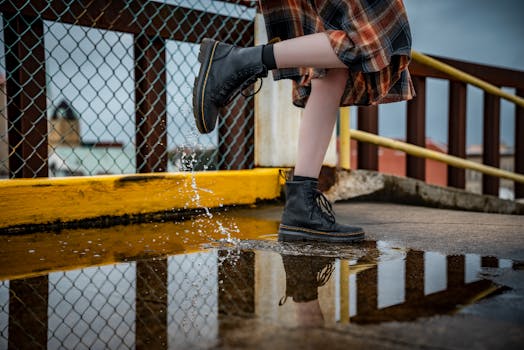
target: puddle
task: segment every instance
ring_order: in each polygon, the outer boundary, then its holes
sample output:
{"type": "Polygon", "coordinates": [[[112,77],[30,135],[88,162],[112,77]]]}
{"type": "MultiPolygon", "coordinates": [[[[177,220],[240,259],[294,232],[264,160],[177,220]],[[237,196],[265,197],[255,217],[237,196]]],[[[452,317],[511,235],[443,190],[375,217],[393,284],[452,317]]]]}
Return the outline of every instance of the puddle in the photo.
{"type": "Polygon", "coordinates": [[[244,327],[249,320],[262,329],[267,325],[289,328],[306,327],[325,328],[396,321],[404,322],[432,316],[462,312],[478,301],[504,292],[507,288],[492,281],[493,277],[507,269],[521,269],[520,265],[509,260],[472,254],[447,256],[436,252],[425,252],[394,246],[387,242],[366,242],[356,245],[288,244],[276,242],[277,222],[214,213],[226,233],[234,229],[236,241],[215,230],[216,224],[207,225],[205,217],[183,222],[125,226],[93,230],[74,230],[52,233],[0,237],[0,349],[31,343],[29,347],[66,348],[130,348],[134,347],[169,348],[213,347],[224,343],[227,338],[244,327]]]}

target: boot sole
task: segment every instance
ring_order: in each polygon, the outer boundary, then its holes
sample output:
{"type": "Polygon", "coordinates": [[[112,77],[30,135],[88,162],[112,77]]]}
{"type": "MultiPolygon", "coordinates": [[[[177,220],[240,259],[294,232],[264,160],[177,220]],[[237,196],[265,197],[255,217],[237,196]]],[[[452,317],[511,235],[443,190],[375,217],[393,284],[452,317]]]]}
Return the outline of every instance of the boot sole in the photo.
{"type": "Polygon", "coordinates": [[[198,57],[198,60],[201,64],[197,78],[195,80],[193,90],[193,111],[197,127],[200,133],[205,134],[210,132],[214,129],[214,125],[210,126],[207,125],[205,120],[204,109],[205,91],[208,78],[211,68],[216,48],[219,42],[208,38],[202,40],[198,57]]]}
{"type": "Polygon", "coordinates": [[[304,228],[280,225],[278,236],[280,241],[295,242],[304,242],[309,241],[318,242],[341,243],[356,243],[364,240],[365,234],[363,231],[354,233],[349,233],[345,234],[324,232],[320,231],[310,230],[304,231],[304,228]]]}

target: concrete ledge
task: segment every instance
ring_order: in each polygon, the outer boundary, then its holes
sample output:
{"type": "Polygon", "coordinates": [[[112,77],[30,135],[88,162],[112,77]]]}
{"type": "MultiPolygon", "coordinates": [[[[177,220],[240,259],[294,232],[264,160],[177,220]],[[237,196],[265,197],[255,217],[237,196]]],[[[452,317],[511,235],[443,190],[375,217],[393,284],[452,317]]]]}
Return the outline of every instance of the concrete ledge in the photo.
{"type": "Polygon", "coordinates": [[[0,214],[0,232],[31,225],[49,225],[100,218],[129,216],[183,210],[192,210],[205,207],[212,208],[230,205],[243,205],[252,204],[260,200],[271,200],[280,197],[282,183],[278,168],[232,171],[217,171],[186,173],[167,173],[43,179],[17,179],[0,181],[0,200],[2,207],[0,214]]]}
{"type": "Polygon", "coordinates": [[[336,183],[326,193],[327,197],[332,201],[353,199],[375,201],[382,201],[427,206],[437,208],[442,208],[494,213],[524,215],[524,204],[515,201],[505,200],[492,196],[476,194],[459,189],[443,187],[427,184],[418,180],[379,173],[374,171],[358,170],[344,171],[346,170],[338,170],[336,183]]]}

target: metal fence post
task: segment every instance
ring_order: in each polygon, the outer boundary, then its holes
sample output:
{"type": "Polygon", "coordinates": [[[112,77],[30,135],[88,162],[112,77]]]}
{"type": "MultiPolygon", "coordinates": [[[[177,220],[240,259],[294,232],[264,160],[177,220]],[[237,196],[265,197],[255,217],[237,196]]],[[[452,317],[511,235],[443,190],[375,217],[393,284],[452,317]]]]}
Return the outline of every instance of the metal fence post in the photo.
{"type": "Polygon", "coordinates": [[[447,288],[450,289],[460,287],[465,285],[465,255],[458,255],[454,256],[446,256],[447,262],[447,288]]]}
{"type": "MultiPolygon", "coordinates": [[[[372,144],[359,142],[357,148],[358,155],[357,157],[358,169],[378,170],[378,147],[372,144]]],[[[370,106],[368,107],[358,107],[358,129],[364,131],[375,134],[378,134],[378,106],[370,106]]]]}
{"type": "Polygon", "coordinates": [[[424,283],[425,279],[424,268],[424,252],[411,250],[406,253],[405,288],[405,297],[406,303],[415,303],[419,300],[423,299],[424,295],[424,283]]]}
{"type": "Polygon", "coordinates": [[[349,170],[351,167],[351,152],[350,123],[350,107],[344,107],[339,109],[339,144],[338,165],[343,169],[349,170]]]}
{"type": "Polygon", "coordinates": [[[136,329],[136,349],[167,349],[167,324],[168,302],[168,267],[167,258],[162,258],[157,260],[149,260],[137,261],[136,266],[136,321],[135,325],[136,329]]]}
{"type": "MultiPolygon", "coordinates": [[[[425,129],[426,90],[426,78],[418,76],[413,76],[413,82],[417,96],[417,97],[407,103],[407,129],[406,138],[407,142],[418,146],[425,147],[426,145],[425,138],[426,136],[425,129]]],[[[406,158],[406,176],[425,181],[425,159],[407,155],[406,158]]]]}
{"type": "Polygon", "coordinates": [[[136,169],[138,173],[157,172],[163,172],[167,170],[167,117],[166,107],[165,40],[159,37],[152,38],[146,35],[135,35],[134,42],[135,72],[136,135],[136,169]]]}
{"type": "Polygon", "coordinates": [[[48,337],[48,301],[49,279],[47,275],[24,279],[14,280],[10,281],[10,285],[8,335],[9,348],[24,349],[47,349],[48,337]]]}
{"type": "Polygon", "coordinates": [[[24,178],[41,177],[48,177],[47,157],[48,158],[46,103],[46,82],[43,19],[17,14],[3,13],[3,17],[5,48],[7,107],[9,147],[9,161],[10,177],[24,178]]]}
{"type": "MultiPolygon", "coordinates": [[[[524,108],[516,105],[515,118],[515,147],[514,160],[515,164],[514,168],[516,173],[524,174],[524,108]]],[[[515,198],[524,198],[524,184],[519,183],[515,182],[514,187],[515,198]]],[[[520,89],[517,89],[516,94],[519,96],[524,96],[524,88],[520,89]]]]}
{"type": "MultiPolygon", "coordinates": [[[[493,166],[498,168],[500,165],[500,98],[486,93],[484,95],[484,114],[483,137],[483,163],[487,165],[493,166]]],[[[486,175],[482,175],[482,193],[497,196],[499,195],[499,188],[500,180],[499,178],[486,175]]]]}
{"type": "MultiPolygon", "coordinates": [[[[448,154],[466,159],[466,117],[467,85],[461,82],[450,81],[449,100],[448,127],[448,154]]],[[[464,189],[466,184],[465,170],[456,167],[448,166],[447,169],[447,180],[448,186],[451,186],[464,189]]]]}

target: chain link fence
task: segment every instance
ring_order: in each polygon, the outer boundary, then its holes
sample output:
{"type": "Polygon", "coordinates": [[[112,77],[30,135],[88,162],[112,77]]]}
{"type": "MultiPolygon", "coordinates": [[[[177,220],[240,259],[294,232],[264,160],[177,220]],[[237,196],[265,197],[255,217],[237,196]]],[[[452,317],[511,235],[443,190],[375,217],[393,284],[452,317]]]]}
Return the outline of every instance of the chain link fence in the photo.
{"type": "Polygon", "coordinates": [[[351,254],[350,260],[326,256],[298,255],[296,251],[283,252],[233,249],[215,249],[192,253],[144,258],[125,257],[120,263],[64,271],[58,270],[44,275],[0,281],[0,349],[184,349],[228,347],[230,340],[236,346],[240,345],[238,334],[249,337],[245,329],[265,332],[255,326],[268,323],[290,329],[307,325],[303,318],[296,318],[296,304],[318,300],[320,308],[313,312],[323,320],[317,327],[331,327],[338,322],[364,324],[397,321],[407,321],[454,312],[478,299],[479,295],[486,297],[508,289],[495,283],[481,273],[484,269],[521,269],[521,265],[510,260],[472,254],[447,256],[436,252],[402,251],[381,242],[368,246],[368,253],[358,257],[351,254]]]}
{"type": "Polygon", "coordinates": [[[221,259],[216,251],[164,257],[68,271],[53,272],[47,275],[0,282],[0,349],[14,348],[41,349],[115,349],[148,348],[152,349],[173,348],[206,348],[215,345],[219,330],[219,274],[221,259]]]}
{"type": "Polygon", "coordinates": [[[199,68],[197,59],[199,44],[205,36],[244,46],[253,45],[255,8],[255,1],[170,0],[161,1],[139,0],[114,1],[106,0],[59,1],[7,0],[0,3],[0,176],[5,178],[111,174],[166,171],[253,168],[253,99],[240,96],[222,112],[216,130],[208,135],[199,135],[194,124],[191,101],[193,83],[199,68]]]}

